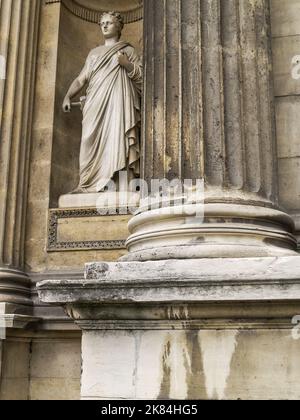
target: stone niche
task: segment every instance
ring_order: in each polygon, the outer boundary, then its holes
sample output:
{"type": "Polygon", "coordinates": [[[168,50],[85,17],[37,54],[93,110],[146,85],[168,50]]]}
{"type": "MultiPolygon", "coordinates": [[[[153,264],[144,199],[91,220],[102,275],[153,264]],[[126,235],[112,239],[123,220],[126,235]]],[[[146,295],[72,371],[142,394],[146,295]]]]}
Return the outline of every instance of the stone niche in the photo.
{"type": "MultiPolygon", "coordinates": [[[[52,168],[50,198],[50,208],[57,207],[59,197],[71,191],[77,186],[78,178],[78,164],[81,135],[81,123],[82,115],[79,109],[74,108],[71,114],[62,114],[62,102],[68,88],[80,71],[90,50],[103,43],[103,39],[98,25],[74,15],[68,7],[70,1],[66,1],[65,6],[61,8],[58,49],[57,71],[56,78],[56,91],[54,125],[54,133],[52,153],[52,168]]],[[[114,10],[126,13],[137,8],[142,3],[137,0],[117,0],[113,1],[80,0],[76,3],[94,11],[109,10],[114,10]]],[[[143,20],[138,21],[126,24],[123,33],[123,38],[132,44],[142,55],[143,35],[143,20]]]]}
{"type": "MultiPolygon", "coordinates": [[[[93,236],[89,237],[88,233],[96,229],[100,219],[95,211],[95,202],[90,204],[90,200],[85,200],[85,205],[76,204],[76,196],[74,203],[70,205],[59,205],[59,198],[75,189],[78,184],[79,170],[79,157],[82,126],[81,128],[82,114],[79,108],[73,108],[71,114],[63,114],[62,109],[62,103],[65,95],[71,83],[80,72],[84,64],[89,51],[105,41],[97,23],[102,11],[114,10],[123,13],[125,25],[121,38],[132,44],[142,56],[143,50],[143,3],[139,0],[61,0],[56,74],[54,123],[51,165],[49,230],[48,251],[58,251],[82,249],[115,249],[124,248],[125,239],[128,235],[127,227],[128,219],[124,214],[113,218],[117,223],[120,233],[110,238],[110,225],[105,217],[101,218],[102,225],[107,227],[103,232],[103,240],[97,242],[93,236]],[[61,226],[68,227],[68,240],[60,240],[66,236],[61,226]],[[82,236],[78,228],[78,223],[89,228],[82,230],[82,236]],[[70,236],[70,232],[74,232],[75,237],[70,236]]],[[[72,102],[76,102],[86,93],[82,91],[72,102]]],[[[54,1],[48,1],[50,7],[54,1]]]]}

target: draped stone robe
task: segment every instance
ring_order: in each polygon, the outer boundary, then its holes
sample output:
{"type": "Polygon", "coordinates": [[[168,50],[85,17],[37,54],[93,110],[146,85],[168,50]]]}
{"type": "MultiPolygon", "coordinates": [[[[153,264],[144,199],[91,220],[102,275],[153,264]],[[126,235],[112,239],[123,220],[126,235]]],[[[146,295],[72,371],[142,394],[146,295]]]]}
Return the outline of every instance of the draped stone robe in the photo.
{"type": "Polygon", "coordinates": [[[132,169],[135,175],[139,175],[139,158],[140,154],[139,135],[139,127],[141,118],[140,105],[140,98],[142,82],[142,65],[139,57],[132,46],[125,42],[121,41],[111,47],[101,46],[91,51],[86,61],[83,71],[79,77],[83,77],[89,82],[86,94],[86,99],[83,109],[82,136],[80,156],[80,179],[77,191],[94,193],[102,190],[119,170],[132,169]],[[134,65],[134,70],[130,73],[118,63],[118,51],[126,52],[130,60],[134,65]]]}

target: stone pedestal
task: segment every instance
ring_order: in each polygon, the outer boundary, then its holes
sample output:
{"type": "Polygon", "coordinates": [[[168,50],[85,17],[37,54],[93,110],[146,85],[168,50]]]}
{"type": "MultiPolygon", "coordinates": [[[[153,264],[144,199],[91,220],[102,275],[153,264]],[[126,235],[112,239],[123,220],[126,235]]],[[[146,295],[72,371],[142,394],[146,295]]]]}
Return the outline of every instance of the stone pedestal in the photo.
{"type": "Polygon", "coordinates": [[[67,194],[60,197],[59,202],[59,208],[63,209],[86,208],[95,208],[99,209],[108,208],[122,208],[126,207],[139,208],[140,196],[138,193],[132,193],[128,191],[121,191],[119,192],[107,192],[99,193],[77,194],[67,194]]]}
{"type": "Polygon", "coordinates": [[[300,292],[300,257],[283,257],[277,258],[195,260],[119,263],[100,263],[86,265],[85,280],[47,281],[38,284],[40,299],[50,304],[63,304],[66,311],[83,330],[82,349],[82,385],[81,394],[83,399],[185,399],[228,398],[232,399],[263,398],[300,398],[299,380],[300,364],[298,356],[300,348],[294,317],[299,312],[300,292]]]}

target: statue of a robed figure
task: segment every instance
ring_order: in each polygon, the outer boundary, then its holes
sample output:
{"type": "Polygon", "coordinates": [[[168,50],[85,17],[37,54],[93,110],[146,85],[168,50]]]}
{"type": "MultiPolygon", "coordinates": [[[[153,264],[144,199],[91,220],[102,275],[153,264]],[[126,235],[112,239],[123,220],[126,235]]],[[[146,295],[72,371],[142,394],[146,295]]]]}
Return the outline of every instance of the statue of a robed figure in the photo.
{"type": "Polygon", "coordinates": [[[140,102],[142,83],[142,63],[134,48],[128,43],[120,40],[122,30],[124,26],[122,16],[115,12],[107,12],[102,15],[99,23],[105,39],[105,44],[94,49],[89,53],[82,71],[69,88],[63,103],[63,112],[70,112],[72,104],[71,100],[87,85],[86,96],[82,105],[83,114],[81,147],[80,154],[80,179],[78,187],[73,193],[94,193],[102,191],[112,179],[118,176],[118,172],[126,170],[133,176],[139,176],[139,167],[140,147],[139,136],[141,115],[140,102]]]}

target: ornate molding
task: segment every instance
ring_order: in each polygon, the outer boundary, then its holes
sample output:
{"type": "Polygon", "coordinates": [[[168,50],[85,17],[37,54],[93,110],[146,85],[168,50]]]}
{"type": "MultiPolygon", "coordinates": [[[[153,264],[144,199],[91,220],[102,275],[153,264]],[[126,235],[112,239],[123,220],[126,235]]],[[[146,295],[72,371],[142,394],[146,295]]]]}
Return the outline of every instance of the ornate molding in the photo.
{"type": "MultiPolygon", "coordinates": [[[[77,17],[86,21],[97,24],[99,21],[102,13],[106,11],[105,9],[101,10],[94,10],[77,3],[76,0],[46,0],[46,4],[62,3],[67,10],[77,17]]],[[[139,0],[139,5],[131,10],[121,12],[125,24],[129,24],[143,19],[143,2],[139,0]]]]}
{"type": "MultiPolygon", "coordinates": [[[[99,217],[99,211],[96,209],[66,209],[68,210],[60,209],[55,210],[49,210],[48,237],[48,244],[47,248],[48,252],[62,251],[85,250],[109,250],[126,249],[125,240],[116,240],[82,241],[58,242],[58,223],[59,219],[77,218],[92,217],[99,217]]],[[[121,215],[122,209],[119,209],[121,215]]]]}
{"type": "MultiPolygon", "coordinates": [[[[130,331],[134,330],[145,331],[151,331],[155,330],[162,331],[166,331],[170,330],[175,331],[212,330],[255,330],[266,329],[270,330],[274,329],[287,330],[291,331],[293,327],[291,324],[291,318],[283,318],[265,319],[256,318],[252,319],[243,318],[238,320],[226,319],[193,320],[188,322],[180,321],[156,320],[148,320],[144,321],[134,320],[84,320],[74,321],[77,326],[82,330],[102,330],[106,331],[111,330],[115,331],[117,330],[130,331]]],[[[72,311],[68,308],[69,312],[68,315],[72,318],[72,311]]]]}

